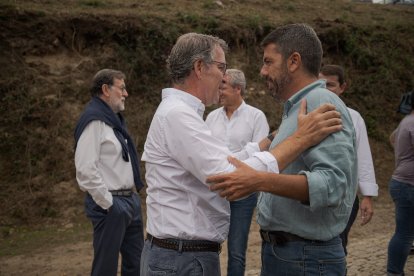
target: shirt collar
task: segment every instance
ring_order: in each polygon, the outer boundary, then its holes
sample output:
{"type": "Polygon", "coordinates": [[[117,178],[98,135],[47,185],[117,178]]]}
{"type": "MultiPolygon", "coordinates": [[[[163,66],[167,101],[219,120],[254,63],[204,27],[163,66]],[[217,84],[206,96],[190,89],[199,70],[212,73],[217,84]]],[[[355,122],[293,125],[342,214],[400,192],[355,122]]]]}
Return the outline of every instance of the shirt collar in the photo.
{"type": "Polygon", "coordinates": [[[201,102],[201,100],[187,92],[173,88],[166,88],[162,90],[162,100],[163,100],[168,97],[174,97],[178,98],[184,102],[188,105],[202,117],[204,113],[205,109],[205,105],[201,102]]]}
{"type": "MultiPolygon", "coordinates": [[[[242,110],[246,107],[246,104],[243,99],[242,102],[238,108],[233,112],[233,116],[234,115],[242,110]]],[[[220,108],[222,109],[221,111],[226,117],[227,115],[226,111],[224,107],[220,108]]]]}
{"type": "Polygon", "coordinates": [[[314,82],[303,88],[290,97],[285,103],[284,106],[284,111],[285,115],[288,115],[288,113],[293,106],[301,101],[308,93],[316,88],[326,88],[326,81],[324,80],[318,80],[314,82]]]}

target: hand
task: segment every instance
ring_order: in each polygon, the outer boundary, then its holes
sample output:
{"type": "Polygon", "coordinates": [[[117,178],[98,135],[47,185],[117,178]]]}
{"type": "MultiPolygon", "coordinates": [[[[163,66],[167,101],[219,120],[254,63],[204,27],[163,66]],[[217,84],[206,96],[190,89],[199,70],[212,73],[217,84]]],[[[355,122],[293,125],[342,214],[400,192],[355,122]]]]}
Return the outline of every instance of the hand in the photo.
{"type": "Polygon", "coordinates": [[[236,170],[230,173],[214,175],[207,178],[207,183],[216,183],[210,186],[210,191],[220,191],[219,194],[220,196],[225,198],[230,201],[239,199],[247,196],[257,191],[256,187],[260,181],[260,173],[244,163],[233,157],[229,157],[228,161],[236,167],[236,170]]]}
{"type": "Polygon", "coordinates": [[[372,198],[368,196],[364,196],[362,200],[361,201],[360,205],[361,221],[361,225],[364,225],[368,223],[371,219],[373,215],[373,207],[372,198]]]}
{"type": "Polygon", "coordinates": [[[273,130],[275,131],[271,132],[273,136],[273,138],[271,141],[267,136],[260,141],[259,144],[260,151],[268,151],[271,144],[278,131],[279,130],[273,130]]]}
{"type": "Polygon", "coordinates": [[[298,127],[296,131],[293,135],[295,137],[302,140],[304,143],[306,148],[310,147],[319,143],[329,135],[334,132],[340,131],[342,129],[342,125],[341,116],[339,112],[335,110],[335,106],[331,104],[325,104],[319,107],[306,115],[306,100],[304,99],[301,103],[300,110],[298,116],[298,127]]]}

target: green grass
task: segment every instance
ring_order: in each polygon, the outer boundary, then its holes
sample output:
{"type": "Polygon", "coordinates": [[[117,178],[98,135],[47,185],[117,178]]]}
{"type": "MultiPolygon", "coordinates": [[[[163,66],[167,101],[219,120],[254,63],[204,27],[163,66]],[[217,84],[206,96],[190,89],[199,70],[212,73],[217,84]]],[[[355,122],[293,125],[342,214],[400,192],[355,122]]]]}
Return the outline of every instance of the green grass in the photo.
{"type": "Polygon", "coordinates": [[[38,226],[30,228],[31,227],[6,227],[4,226],[0,227],[0,232],[2,236],[0,239],[0,257],[12,256],[31,253],[37,250],[44,250],[59,245],[74,243],[82,241],[90,241],[92,238],[92,227],[89,221],[88,222],[85,218],[70,226],[50,225],[43,227],[38,226]]]}

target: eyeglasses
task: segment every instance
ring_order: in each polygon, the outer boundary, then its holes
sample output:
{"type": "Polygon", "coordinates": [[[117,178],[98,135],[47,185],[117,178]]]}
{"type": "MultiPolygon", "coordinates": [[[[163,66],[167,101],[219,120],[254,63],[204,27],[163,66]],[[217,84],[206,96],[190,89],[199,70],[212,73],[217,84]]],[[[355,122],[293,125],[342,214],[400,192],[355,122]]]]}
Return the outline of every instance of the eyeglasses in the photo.
{"type": "Polygon", "coordinates": [[[227,66],[227,64],[222,62],[212,60],[210,63],[214,63],[217,64],[218,69],[223,73],[223,76],[226,72],[227,66]]]}
{"type": "Polygon", "coordinates": [[[122,93],[128,92],[127,91],[125,86],[119,87],[115,85],[108,85],[111,87],[115,87],[121,90],[122,93]]]}

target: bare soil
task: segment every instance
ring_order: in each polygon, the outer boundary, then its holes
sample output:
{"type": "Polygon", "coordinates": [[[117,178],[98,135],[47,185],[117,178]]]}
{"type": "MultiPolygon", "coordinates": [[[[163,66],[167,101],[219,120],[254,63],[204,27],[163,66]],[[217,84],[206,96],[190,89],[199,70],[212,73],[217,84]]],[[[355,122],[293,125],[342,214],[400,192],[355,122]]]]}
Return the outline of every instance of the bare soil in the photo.
{"type": "MultiPolygon", "coordinates": [[[[358,219],[355,223],[350,234],[348,262],[348,275],[352,276],[369,275],[385,275],[385,271],[388,242],[394,230],[394,224],[393,205],[387,191],[383,190],[379,198],[375,203],[375,214],[371,222],[365,226],[360,226],[358,219]]],[[[50,276],[89,275],[93,253],[91,241],[89,240],[51,246],[46,243],[38,248],[26,253],[10,257],[4,257],[0,258],[0,275],[35,275],[50,276]]],[[[259,227],[253,218],[251,229],[247,254],[247,260],[246,275],[260,275],[260,268],[261,262],[260,258],[261,244],[259,233],[259,227]]],[[[406,275],[414,275],[414,256],[410,255],[406,265],[406,275]]],[[[226,265],[227,259],[226,244],[221,254],[221,265],[222,275],[226,275],[226,265]]],[[[89,228],[88,234],[92,235],[91,228],[89,228]]],[[[59,235],[58,231],[55,235],[59,235]]]]}
{"type": "MultiPolygon", "coordinates": [[[[380,187],[379,197],[375,199],[374,216],[371,222],[364,226],[360,226],[358,217],[351,231],[348,250],[349,254],[347,259],[348,265],[348,275],[352,276],[369,275],[385,275],[388,242],[392,235],[395,227],[394,216],[394,206],[388,192],[387,185],[389,177],[392,172],[393,163],[392,150],[384,149],[382,144],[371,141],[371,147],[374,158],[377,180],[380,187]]],[[[45,241],[33,248],[28,246],[24,250],[25,244],[17,244],[16,247],[23,247],[23,253],[11,256],[4,256],[0,258],[0,275],[40,275],[44,276],[89,275],[93,253],[91,240],[92,230],[90,226],[76,230],[74,235],[70,240],[58,237],[64,232],[65,228],[77,228],[72,224],[68,223],[56,231],[49,233],[49,237],[41,238],[45,241]]],[[[253,217],[248,246],[246,275],[260,275],[261,258],[260,260],[261,243],[259,232],[259,227],[253,217]]],[[[226,275],[227,249],[225,243],[221,255],[221,265],[222,275],[226,275]]],[[[406,265],[406,275],[414,275],[414,256],[410,255],[406,265]]],[[[86,220],[82,223],[89,224],[86,220]]],[[[12,234],[10,239],[14,239],[12,234]]]]}

